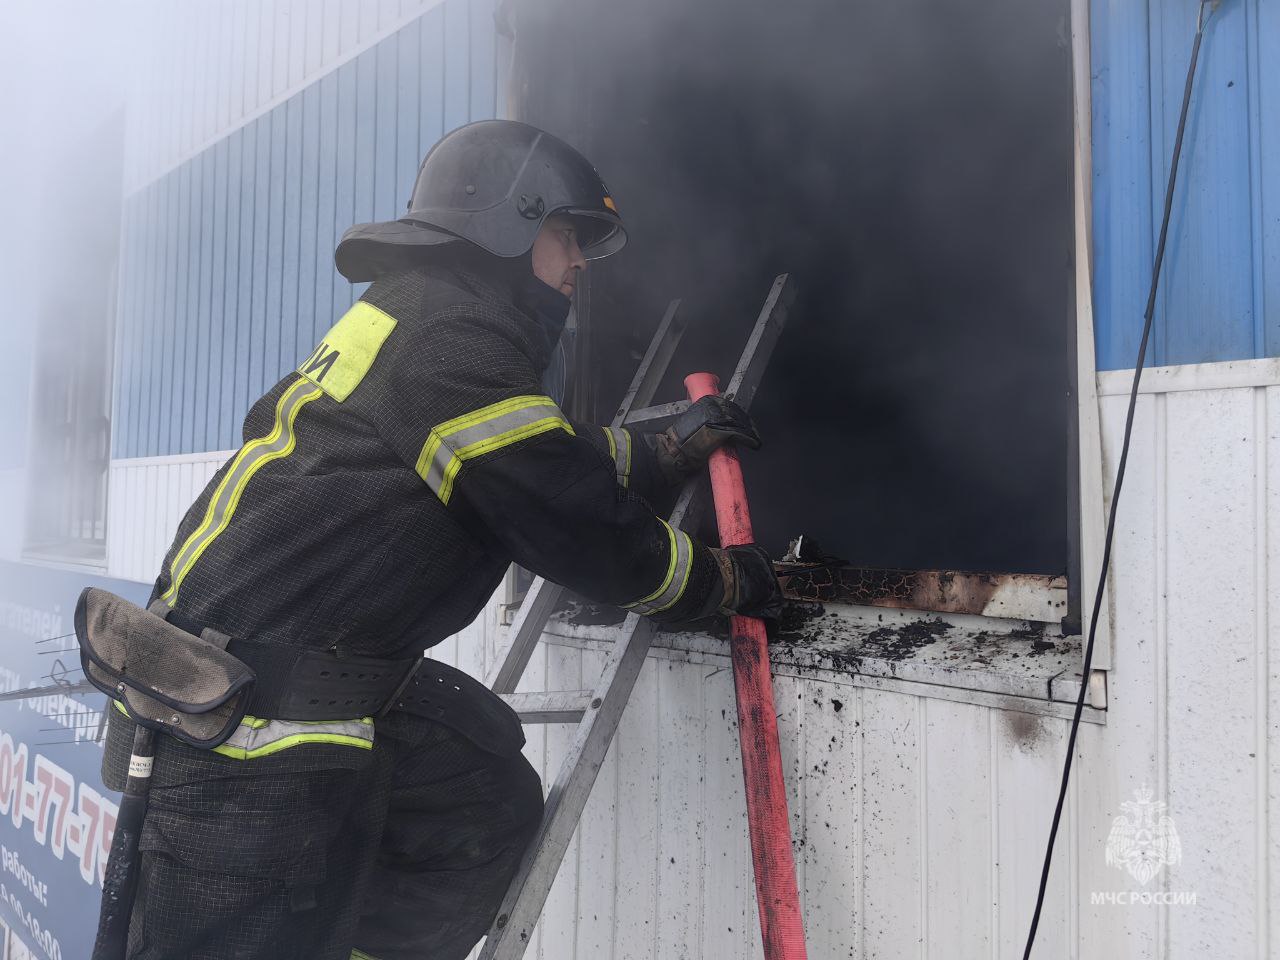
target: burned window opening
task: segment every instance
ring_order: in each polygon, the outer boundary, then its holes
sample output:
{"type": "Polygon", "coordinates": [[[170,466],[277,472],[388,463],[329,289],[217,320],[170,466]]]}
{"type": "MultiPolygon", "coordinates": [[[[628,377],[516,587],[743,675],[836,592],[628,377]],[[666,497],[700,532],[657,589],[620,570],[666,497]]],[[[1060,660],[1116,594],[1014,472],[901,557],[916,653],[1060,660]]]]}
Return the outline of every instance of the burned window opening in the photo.
{"type": "Polygon", "coordinates": [[[837,602],[868,606],[974,615],[1048,623],[1061,622],[1067,610],[1067,582],[1065,577],[1048,575],[969,573],[960,571],[875,569],[796,564],[782,564],[779,573],[785,595],[792,600],[824,603],[837,602]]]}
{"type": "MultiPolygon", "coordinates": [[[[631,243],[618,258],[592,267],[574,381],[578,415],[607,419],[668,299],[681,296],[694,319],[660,401],[681,396],[678,374],[706,367],[723,374],[775,272],[792,272],[801,294],[754,408],[767,446],[746,465],[757,537],[778,557],[798,530],[813,531],[845,560],[824,590],[852,601],[880,582],[883,600],[896,599],[895,577],[911,579],[913,603],[938,610],[930,587],[949,577],[971,608],[986,589],[1011,581],[1039,584],[1041,601],[1054,604],[1078,564],[1073,533],[1074,347],[1071,75],[1067,3],[1002,1],[959,8],[932,0],[890,5],[707,3],[540,0],[517,6],[516,114],[568,138],[599,165],[630,229],[631,243]]],[[[811,576],[793,581],[809,595],[821,592],[811,576]]]]}

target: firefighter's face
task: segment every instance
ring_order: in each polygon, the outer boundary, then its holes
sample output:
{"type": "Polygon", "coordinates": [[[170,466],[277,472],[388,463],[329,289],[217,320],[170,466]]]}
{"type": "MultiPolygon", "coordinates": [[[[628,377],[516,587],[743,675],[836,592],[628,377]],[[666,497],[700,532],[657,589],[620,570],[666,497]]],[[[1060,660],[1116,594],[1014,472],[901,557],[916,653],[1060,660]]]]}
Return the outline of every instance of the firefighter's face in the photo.
{"type": "Polygon", "coordinates": [[[552,216],[545,220],[535,240],[532,250],[532,270],[538,279],[566,296],[571,296],[582,271],[586,269],[586,263],[579,245],[573,220],[563,216],[552,216]]]}

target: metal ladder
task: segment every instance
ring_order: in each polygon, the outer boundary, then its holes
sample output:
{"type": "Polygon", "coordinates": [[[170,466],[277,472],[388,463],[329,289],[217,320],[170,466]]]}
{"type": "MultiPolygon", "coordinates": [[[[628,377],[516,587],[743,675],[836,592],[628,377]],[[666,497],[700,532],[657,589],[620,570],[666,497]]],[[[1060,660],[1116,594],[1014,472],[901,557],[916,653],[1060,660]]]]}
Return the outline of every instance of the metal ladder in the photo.
{"type": "MultiPolygon", "coordinates": [[[[539,577],[533,581],[510,628],[511,641],[502,663],[486,678],[487,684],[518,712],[524,723],[578,723],[577,731],[546,800],[541,826],[513,879],[479,955],[480,960],[519,960],[524,954],[651,645],[655,625],[646,617],[628,614],[594,690],[516,694],[516,688],[549,619],[564,594],[564,587],[539,577]]],[[[649,407],[686,327],[676,300],[670,304],[613,419],[613,426],[650,432],[662,429],[689,406],[688,399],[649,407]]],[[[795,294],[786,273],[775,278],[724,394],[749,410],[795,294]]],[[[696,496],[700,477],[686,481],[668,521],[674,527],[694,524],[702,498],[696,496]]]]}

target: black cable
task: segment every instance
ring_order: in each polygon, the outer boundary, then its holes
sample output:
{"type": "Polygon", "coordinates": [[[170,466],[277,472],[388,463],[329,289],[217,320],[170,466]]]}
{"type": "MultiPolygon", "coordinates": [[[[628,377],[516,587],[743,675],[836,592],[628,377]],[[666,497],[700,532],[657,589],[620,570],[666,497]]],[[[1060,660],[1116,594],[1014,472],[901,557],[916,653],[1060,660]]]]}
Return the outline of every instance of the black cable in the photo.
{"type": "Polygon", "coordinates": [[[1180,115],[1164,201],[1163,214],[1139,349],[1128,405],[1122,447],[1109,509],[1099,581],[1095,593],[1083,663],[1081,687],[1075,705],[1059,793],[1047,845],[1036,904],[1023,957],[1029,960],[1037,931],[1048,883],[1055,844],[1068,787],[1079,727],[1088,690],[1097,627],[1109,569],[1118,504],[1126,469],[1138,392],[1151,330],[1158,286],[1165,250],[1177,173],[1197,62],[1203,35],[1207,6],[1217,0],[1202,0],[1198,9],[1197,27],[1185,83],[1180,115]]]}

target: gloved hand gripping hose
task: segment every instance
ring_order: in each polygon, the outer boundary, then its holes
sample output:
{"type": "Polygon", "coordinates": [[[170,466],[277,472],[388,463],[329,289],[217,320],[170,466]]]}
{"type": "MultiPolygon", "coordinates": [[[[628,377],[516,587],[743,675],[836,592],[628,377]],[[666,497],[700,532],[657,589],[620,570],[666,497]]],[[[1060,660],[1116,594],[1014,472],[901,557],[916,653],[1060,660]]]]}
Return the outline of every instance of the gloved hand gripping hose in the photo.
{"type": "MultiPolygon", "coordinates": [[[[765,960],[805,960],[806,953],[792,848],[764,621],[735,615],[730,620],[732,654],[749,829],[765,960]]],[[[730,445],[713,451],[708,462],[721,542],[726,547],[752,543],[753,533],[737,451],[730,445]]],[[[693,373],[684,380],[691,401],[718,393],[718,379],[710,373],[693,373]]]]}

